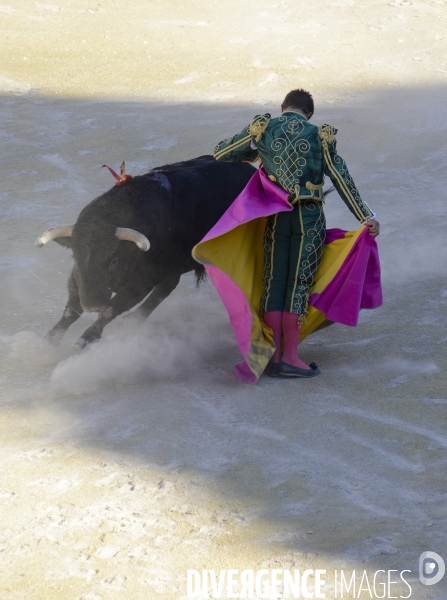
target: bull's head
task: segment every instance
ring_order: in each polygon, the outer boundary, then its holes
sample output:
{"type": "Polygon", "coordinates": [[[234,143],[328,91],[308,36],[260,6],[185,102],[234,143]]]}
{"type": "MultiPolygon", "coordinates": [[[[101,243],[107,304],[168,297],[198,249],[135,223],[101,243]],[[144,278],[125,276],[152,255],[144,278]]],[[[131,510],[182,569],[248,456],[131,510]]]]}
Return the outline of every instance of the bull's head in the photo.
{"type": "Polygon", "coordinates": [[[101,312],[107,307],[112,294],[131,266],[132,254],[120,245],[120,241],[133,242],[139,250],[146,252],[150,247],[150,242],[143,234],[133,229],[118,227],[102,228],[102,235],[92,235],[92,228],[84,228],[81,223],[74,226],[65,225],[49,229],[36,239],[36,246],[41,247],[52,240],[72,250],[75,263],[74,274],[79,291],[80,299],[83,310],[87,312],[101,312]]]}

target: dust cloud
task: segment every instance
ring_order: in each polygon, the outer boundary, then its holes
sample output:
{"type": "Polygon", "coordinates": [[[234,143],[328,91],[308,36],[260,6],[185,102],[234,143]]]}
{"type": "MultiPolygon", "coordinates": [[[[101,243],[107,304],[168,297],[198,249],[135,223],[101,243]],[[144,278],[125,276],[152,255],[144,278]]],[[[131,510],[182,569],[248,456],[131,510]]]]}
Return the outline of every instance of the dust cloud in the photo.
{"type": "MultiPolygon", "coordinates": [[[[89,346],[84,350],[59,363],[52,372],[50,388],[54,394],[82,394],[93,390],[99,385],[112,385],[117,382],[123,384],[159,380],[175,380],[195,371],[205,360],[211,362],[215,349],[214,338],[218,335],[223,347],[233,346],[232,339],[225,317],[216,297],[209,283],[205,284],[206,290],[197,290],[191,274],[184,277],[177,291],[145,322],[133,316],[132,311],[126,316],[117,318],[117,322],[106,329],[102,340],[89,346]],[[204,297],[209,301],[204,303],[204,297]]],[[[70,338],[70,329],[64,338],[70,338]]]]}

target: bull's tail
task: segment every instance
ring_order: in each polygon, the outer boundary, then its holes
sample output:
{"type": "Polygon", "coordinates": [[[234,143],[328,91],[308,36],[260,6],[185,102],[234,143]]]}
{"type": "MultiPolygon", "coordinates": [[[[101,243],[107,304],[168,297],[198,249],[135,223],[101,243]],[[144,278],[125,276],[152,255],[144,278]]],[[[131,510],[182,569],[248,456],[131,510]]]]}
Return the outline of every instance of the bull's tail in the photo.
{"type": "Polygon", "coordinates": [[[200,284],[207,279],[207,274],[204,266],[200,264],[196,264],[198,265],[194,268],[195,273],[196,285],[198,288],[200,284]]]}

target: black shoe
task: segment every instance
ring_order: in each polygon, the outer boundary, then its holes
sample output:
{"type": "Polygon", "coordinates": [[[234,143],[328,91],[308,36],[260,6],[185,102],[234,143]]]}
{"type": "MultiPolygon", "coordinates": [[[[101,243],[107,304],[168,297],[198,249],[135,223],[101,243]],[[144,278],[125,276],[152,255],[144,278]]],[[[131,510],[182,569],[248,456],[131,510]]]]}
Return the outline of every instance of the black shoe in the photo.
{"type": "Polygon", "coordinates": [[[271,377],[278,377],[280,373],[280,363],[273,363],[271,362],[267,364],[264,373],[267,375],[271,377]]]}
{"type": "Polygon", "coordinates": [[[309,366],[310,370],[303,369],[281,362],[279,374],[283,377],[294,377],[307,378],[314,377],[322,373],[321,372],[316,363],[312,362],[309,366]]]}

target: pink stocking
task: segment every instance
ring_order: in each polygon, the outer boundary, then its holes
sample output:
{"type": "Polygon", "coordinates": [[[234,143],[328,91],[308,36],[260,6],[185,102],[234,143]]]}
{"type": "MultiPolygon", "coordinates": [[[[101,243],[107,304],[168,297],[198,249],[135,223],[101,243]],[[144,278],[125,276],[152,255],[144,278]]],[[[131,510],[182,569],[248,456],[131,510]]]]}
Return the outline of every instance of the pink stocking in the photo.
{"type": "Polygon", "coordinates": [[[282,312],[282,326],[284,337],[284,351],[282,359],[284,363],[303,369],[309,370],[309,366],[304,363],[298,356],[298,347],[300,335],[300,326],[298,325],[299,315],[287,312],[282,312]]]}
{"type": "Polygon", "coordinates": [[[272,329],[275,347],[275,352],[272,357],[270,361],[272,363],[279,363],[281,359],[281,347],[282,329],[282,325],[283,313],[280,311],[271,311],[267,312],[263,315],[265,323],[268,327],[272,329]]]}

